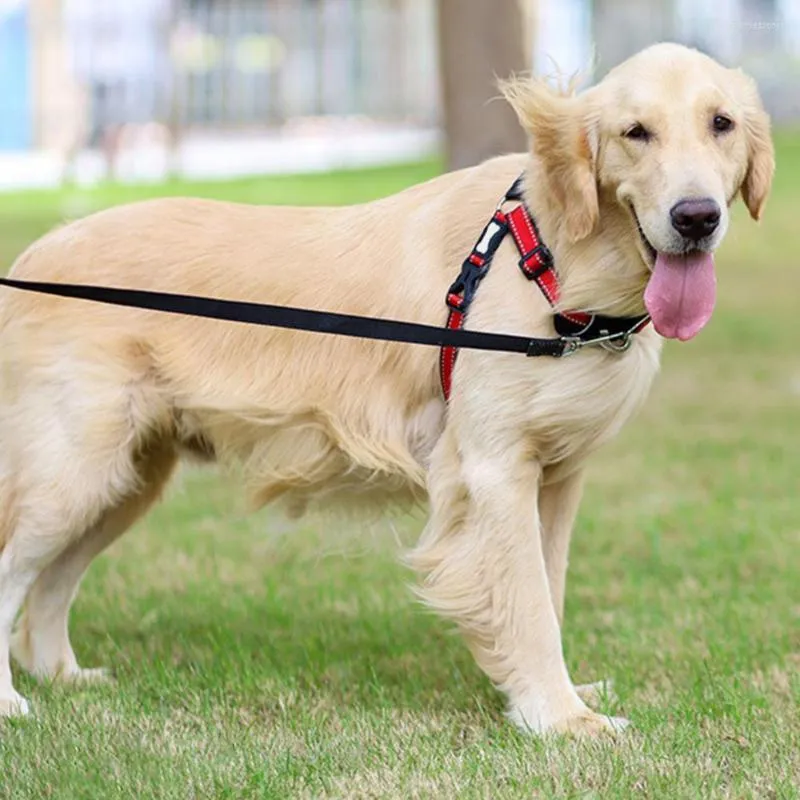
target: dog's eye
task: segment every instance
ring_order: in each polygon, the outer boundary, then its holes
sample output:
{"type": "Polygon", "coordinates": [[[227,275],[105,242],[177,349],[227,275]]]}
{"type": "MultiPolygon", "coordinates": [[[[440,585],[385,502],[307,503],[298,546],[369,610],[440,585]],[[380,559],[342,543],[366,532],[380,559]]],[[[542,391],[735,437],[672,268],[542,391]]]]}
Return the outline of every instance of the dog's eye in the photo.
{"type": "Polygon", "coordinates": [[[713,128],[716,133],[725,133],[733,129],[734,125],[733,121],[728,117],[722,114],[714,115],[713,122],[713,128]]]}
{"type": "Polygon", "coordinates": [[[636,123],[623,132],[623,137],[630,139],[644,142],[649,141],[652,137],[651,133],[640,123],[636,123]]]}

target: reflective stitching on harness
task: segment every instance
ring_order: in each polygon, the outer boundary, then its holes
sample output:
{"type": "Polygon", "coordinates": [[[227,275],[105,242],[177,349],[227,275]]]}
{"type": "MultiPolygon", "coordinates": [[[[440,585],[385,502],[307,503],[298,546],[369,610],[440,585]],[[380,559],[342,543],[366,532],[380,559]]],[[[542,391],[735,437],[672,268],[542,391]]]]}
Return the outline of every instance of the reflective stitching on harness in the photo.
{"type": "Polygon", "coordinates": [[[535,246],[542,244],[534,227],[531,216],[527,213],[526,206],[522,205],[518,207],[524,210],[522,214],[521,214],[532,239],[536,244],[535,246]]]}
{"type": "MultiPolygon", "coordinates": [[[[440,376],[445,397],[448,398],[451,390],[452,378],[457,352],[456,347],[443,347],[440,353],[440,376]]],[[[448,318],[446,327],[449,329],[460,329],[463,323],[463,319],[464,315],[460,312],[452,310],[448,318]]]]}
{"type": "MultiPolygon", "coordinates": [[[[522,216],[531,235],[535,247],[541,243],[536,236],[527,213],[525,213],[524,206],[520,205],[511,212],[508,217],[513,237],[520,254],[524,255],[529,250],[517,223],[517,217],[522,216]]],[[[545,270],[533,278],[552,306],[556,305],[559,298],[558,286],[554,280],[555,276],[550,266],[545,270]]]]}

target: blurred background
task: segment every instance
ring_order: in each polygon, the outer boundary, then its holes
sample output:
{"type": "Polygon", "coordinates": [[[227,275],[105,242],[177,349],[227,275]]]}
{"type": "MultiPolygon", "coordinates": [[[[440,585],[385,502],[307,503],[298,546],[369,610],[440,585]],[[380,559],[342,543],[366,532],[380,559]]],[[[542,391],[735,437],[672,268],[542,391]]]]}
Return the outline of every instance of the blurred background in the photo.
{"type": "Polygon", "coordinates": [[[782,122],[800,119],[800,0],[477,0],[39,0],[0,0],[0,189],[55,186],[69,180],[86,185],[110,177],[123,182],[161,181],[166,177],[205,178],[312,171],[410,161],[445,153],[450,166],[463,166],[499,151],[521,148],[520,132],[502,103],[487,103],[496,93],[492,78],[527,69],[543,72],[584,70],[589,80],[651,41],[670,39],[693,44],[725,62],[742,65],[758,78],[771,113],[782,122]]]}
{"type": "Polygon", "coordinates": [[[192,468],[181,475],[179,489],[91,568],[72,617],[81,661],[113,666],[119,688],[74,693],[18,683],[45,711],[34,725],[5,726],[0,734],[0,796],[27,797],[519,797],[794,797],[799,783],[800,548],[800,451],[796,438],[800,400],[798,220],[800,201],[800,0],[63,0],[0,0],[0,274],[40,235],[67,220],[119,203],[165,195],[192,195],[240,202],[321,205],[363,202],[525,144],[520,127],[497,93],[495,78],[517,71],[587,70],[587,82],[644,45],[666,38],[690,43],[754,75],[776,123],[777,177],[762,225],[753,224],[740,202],[718,259],[719,295],[715,317],[695,342],[665,346],[663,374],[641,414],[592,465],[571,555],[565,647],[576,684],[609,676],[641,734],[631,747],[574,751],[532,747],[503,732],[499,702],[458,640],[414,605],[396,549],[418,536],[421,514],[378,524],[287,520],[271,507],[252,517],[238,510],[239,484],[192,468]]]}

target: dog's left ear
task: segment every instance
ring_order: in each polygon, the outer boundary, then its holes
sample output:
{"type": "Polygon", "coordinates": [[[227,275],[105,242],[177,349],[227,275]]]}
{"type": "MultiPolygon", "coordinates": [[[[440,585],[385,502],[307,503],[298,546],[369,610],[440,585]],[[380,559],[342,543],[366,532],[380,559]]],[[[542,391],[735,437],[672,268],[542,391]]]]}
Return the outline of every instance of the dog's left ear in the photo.
{"type": "Polygon", "coordinates": [[[755,81],[740,70],[736,70],[742,89],[741,101],[744,112],[744,125],[747,137],[748,163],[741,189],[742,197],[753,219],[759,221],[770,192],[775,168],[775,155],[771,132],[770,119],[762,104],[755,81]]]}
{"type": "Polygon", "coordinates": [[[587,237],[598,223],[599,211],[595,166],[598,143],[584,100],[585,95],[576,95],[554,89],[543,81],[516,79],[500,83],[501,91],[516,112],[522,125],[530,137],[532,150],[543,168],[548,190],[560,206],[561,218],[566,235],[573,242],[587,237]]]}

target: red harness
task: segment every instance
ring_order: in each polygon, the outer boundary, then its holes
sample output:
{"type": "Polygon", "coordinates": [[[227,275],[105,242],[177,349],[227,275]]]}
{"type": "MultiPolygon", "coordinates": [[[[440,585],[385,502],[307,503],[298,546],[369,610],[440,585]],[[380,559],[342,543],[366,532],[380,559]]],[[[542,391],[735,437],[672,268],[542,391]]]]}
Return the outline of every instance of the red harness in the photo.
{"type": "MultiPolygon", "coordinates": [[[[493,216],[462,266],[460,275],[448,290],[446,301],[449,311],[446,328],[453,330],[462,328],[478,285],[488,272],[493,257],[506,234],[510,232],[520,254],[519,267],[526,278],[535,282],[553,308],[557,306],[560,294],[560,287],[551,252],[542,241],[534,220],[523,200],[521,176],[515,182],[500,202],[493,216]],[[503,204],[517,200],[517,205],[508,212],[502,210],[503,204]]],[[[629,336],[642,330],[650,321],[649,316],[633,317],[608,317],[580,311],[556,312],[554,319],[557,332],[564,337],[570,337],[587,344],[598,343],[617,351],[626,350],[630,343],[629,336]]],[[[458,348],[447,346],[440,351],[440,379],[445,399],[449,399],[452,386],[452,378],[458,348]]]]}

